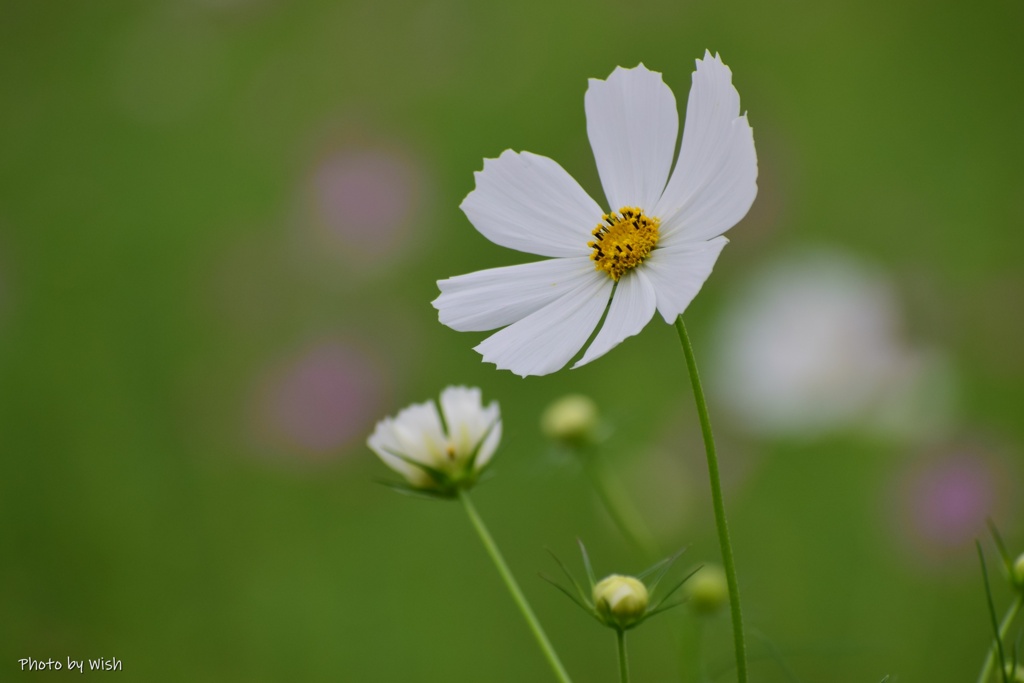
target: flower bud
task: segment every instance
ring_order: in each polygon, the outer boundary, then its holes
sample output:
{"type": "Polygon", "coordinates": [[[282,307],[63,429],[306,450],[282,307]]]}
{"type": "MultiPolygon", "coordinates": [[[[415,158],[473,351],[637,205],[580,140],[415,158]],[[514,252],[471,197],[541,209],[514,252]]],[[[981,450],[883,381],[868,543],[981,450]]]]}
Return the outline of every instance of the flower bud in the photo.
{"type": "Polygon", "coordinates": [[[1012,581],[1018,586],[1024,588],[1024,554],[1020,554],[1017,558],[1013,565],[1012,572],[1012,581]]]}
{"type": "Polygon", "coordinates": [[[690,605],[698,614],[709,615],[714,613],[721,609],[729,600],[729,594],[727,580],[723,571],[720,567],[713,565],[707,565],[702,568],[686,582],[690,605]]]}
{"type": "Polygon", "coordinates": [[[548,406],[541,417],[541,427],[544,434],[551,439],[572,445],[591,443],[596,440],[599,423],[599,413],[596,403],[587,396],[579,394],[571,394],[562,397],[548,406]]]}
{"type": "Polygon", "coordinates": [[[1012,669],[1011,665],[1007,665],[1006,670],[1007,675],[1006,680],[1010,683],[1024,683],[1024,666],[1018,665],[1012,669]]]}
{"type": "Polygon", "coordinates": [[[646,586],[640,581],[633,577],[613,574],[599,581],[593,588],[593,601],[598,614],[610,625],[625,628],[642,619],[648,606],[649,598],[646,586]]]}

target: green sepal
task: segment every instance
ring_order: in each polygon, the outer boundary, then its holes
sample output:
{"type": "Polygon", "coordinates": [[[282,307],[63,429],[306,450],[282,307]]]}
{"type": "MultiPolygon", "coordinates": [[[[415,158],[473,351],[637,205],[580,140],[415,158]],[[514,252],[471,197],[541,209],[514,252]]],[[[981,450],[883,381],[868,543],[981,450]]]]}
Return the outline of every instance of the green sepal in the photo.
{"type": "Polygon", "coordinates": [[[652,594],[657,586],[679,557],[684,553],[687,548],[685,546],[673,555],[652,566],[648,571],[655,572],[655,577],[648,585],[648,589],[652,594]],[[661,567],[657,567],[660,563],[661,567]]]}
{"type": "Polygon", "coordinates": [[[589,606],[591,612],[595,607],[591,604],[591,596],[587,595],[563,562],[559,559],[555,553],[549,549],[546,549],[568,578],[579,595],[582,602],[589,606]]]}
{"type": "Polygon", "coordinates": [[[677,583],[660,599],[655,607],[655,611],[662,606],[668,598],[672,596],[684,583],[703,567],[702,564],[685,576],[677,583]]]}
{"type": "Polygon", "coordinates": [[[646,613],[641,621],[627,628],[633,628],[643,622],[661,613],[679,606],[685,604],[686,600],[680,600],[667,605],[660,605],[654,609],[646,613]]]}
{"type": "Polygon", "coordinates": [[[596,584],[596,579],[589,556],[582,539],[577,538],[577,541],[580,548],[586,573],[591,585],[591,590],[596,584]]]}
{"type": "Polygon", "coordinates": [[[564,594],[575,604],[590,615],[595,616],[595,614],[592,608],[582,602],[567,589],[552,578],[542,573],[539,573],[540,578],[546,581],[564,594]]]}
{"type": "Polygon", "coordinates": [[[500,415],[490,424],[478,441],[473,451],[468,458],[466,462],[465,469],[466,472],[473,472],[476,460],[483,445],[497,424],[500,420],[500,415]]]}
{"type": "Polygon", "coordinates": [[[396,451],[393,451],[387,448],[381,447],[382,450],[410,465],[422,470],[430,476],[440,488],[450,488],[453,482],[449,475],[442,471],[418,461],[396,451]]]}
{"type": "Polygon", "coordinates": [[[377,480],[376,483],[403,495],[419,498],[437,500],[450,500],[456,497],[455,490],[420,488],[397,482],[393,482],[382,480],[377,480]]]}

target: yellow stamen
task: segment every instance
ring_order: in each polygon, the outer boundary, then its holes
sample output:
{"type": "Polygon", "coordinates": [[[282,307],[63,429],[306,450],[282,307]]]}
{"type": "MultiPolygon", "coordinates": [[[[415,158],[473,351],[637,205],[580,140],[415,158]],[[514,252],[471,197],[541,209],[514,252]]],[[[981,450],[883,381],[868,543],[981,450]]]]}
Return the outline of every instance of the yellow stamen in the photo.
{"type": "Polygon", "coordinates": [[[594,250],[591,256],[597,270],[603,271],[616,282],[628,271],[639,265],[647,258],[659,240],[659,218],[647,216],[639,207],[622,207],[616,212],[604,215],[602,222],[591,232],[596,239],[587,243],[594,250]]]}

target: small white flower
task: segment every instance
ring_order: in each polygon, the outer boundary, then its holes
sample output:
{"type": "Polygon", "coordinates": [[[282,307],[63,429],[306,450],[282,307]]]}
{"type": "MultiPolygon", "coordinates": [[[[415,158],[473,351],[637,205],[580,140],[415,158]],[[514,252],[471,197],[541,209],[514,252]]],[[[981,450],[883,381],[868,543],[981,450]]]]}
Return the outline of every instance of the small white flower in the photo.
{"type": "Polygon", "coordinates": [[[386,465],[403,476],[412,487],[450,493],[473,484],[494,453],[500,440],[502,426],[499,406],[495,401],[483,407],[480,389],[454,386],[442,390],[440,397],[441,413],[433,400],[408,406],[396,415],[380,421],[366,443],[386,465]]]}
{"type": "Polygon", "coordinates": [[[739,111],[739,96],[731,81],[731,70],[707,51],[703,60],[696,61],[678,160],[670,176],[679,125],[675,98],[660,76],[641,65],[633,69],[617,68],[606,81],[591,79],[585,98],[587,130],[610,209],[607,213],[553,160],[527,152],[506,151],[475,174],[476,187],[460,205],[476,229],[493,242],[517,250],[554,258],[549,260],[482,271],[438,281],[441,294],[433,303],[442,323],[458,331],[481,331],[505,327],[475,347],[485,360],[521,376],[550,374],[566,365],[586,343],[608,308],[604,324],[574,368],[596,359],[643,328],[658,310],[669,324],[686,309],[705,281],[727,240],[722,234],[745,216],[756,195],[757,164],[751,127],[739,111]]]}

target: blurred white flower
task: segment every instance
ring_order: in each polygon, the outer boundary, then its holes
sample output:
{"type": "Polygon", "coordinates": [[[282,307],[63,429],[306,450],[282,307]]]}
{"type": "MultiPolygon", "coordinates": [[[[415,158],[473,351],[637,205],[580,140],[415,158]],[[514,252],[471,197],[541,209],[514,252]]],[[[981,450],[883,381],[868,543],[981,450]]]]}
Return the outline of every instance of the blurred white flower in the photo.
{"type": "Polygon", "coordinates": [[[853,426],[891,434],[938,436],[952,408],[951,376],[940,353],[910,347],[900,336],[901,322],[895,297],[883,276],[853,257],[839,253],[819,252],[784,259],[753,278],[724,316],[717,331],[716,355],[711,370],[719,395],[747,430],[767,435],[812,435],[853,426]]]}
{"type": "Polygon", "coordinates": [[[693,75],[678,161],[670,177],[679,126],[675,98],[660,76],[641,65],[633,69],[617,68],[606,81],[591,79],[585,98],[588,134],[610,210],[606,213],[555,161],[532,153],[507,150],[497,159],[485,159],[483,171],[475,173],[476,187],[460,205],[476,229],[495,244],[554,259],[482,271],[438,281],[441,294],[434,302],[441,322],[458,331],[481,331],[504,327],[476,347],[486,361],[522,376],[549,374],[563,367],[584,345],[609,307],[603,326],[574,368],[591,362],[643,328],[658,310],[669,324],[686,309],[704,283],[727,240],[721,235],[746,214],[756,195],[757,162],[751,130],[732,82],[730,69],[707,51],[693,75]]]}
{"type": "Polygon", "coordinates": [[[546,408],[541,417],[541,430],[547,438],[559,443],[575,446],[580,446],[593,443],[598,440],[601,429],[601,416],[596,403],[588,396],[581,394],[569,394],[558,399],[546,408]]]}
{"type": "Polygon", "coordinates": [[[409,406],[398,413],[379,422],[366,443],[386,465],[400,474],[415,488],[451,493],[472,485],[481,471],[487,466],[500,441],[502,426],[499,405],[495,402],[483,407],[480,389],[454,386],[442,390],[440,397],[441,413],[433,400],[409,406]]]}

